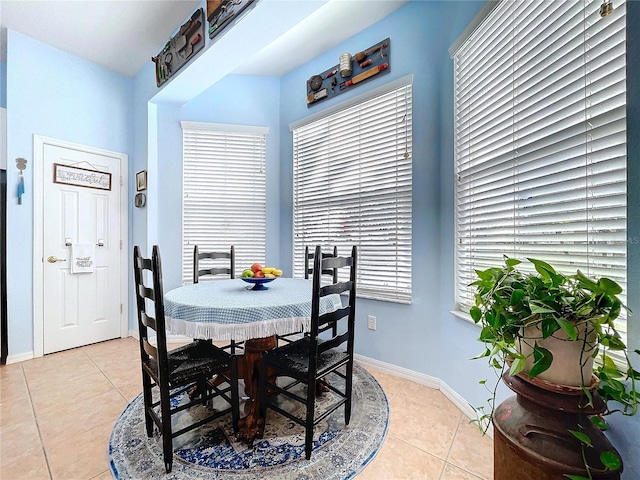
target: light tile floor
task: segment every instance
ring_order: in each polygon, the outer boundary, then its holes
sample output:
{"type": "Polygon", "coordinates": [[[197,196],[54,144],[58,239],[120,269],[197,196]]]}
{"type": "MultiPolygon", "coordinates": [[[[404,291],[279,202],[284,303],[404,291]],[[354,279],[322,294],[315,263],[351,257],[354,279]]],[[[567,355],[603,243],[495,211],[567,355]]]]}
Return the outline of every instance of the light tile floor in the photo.
{"type": "MultiPolygon", "coordinates": [[[[138,342],[130,337],[70,350],[15,364],[0,367],[0,480],[107,480],[112,478],[107,461],[107,442],[113,426],[125,406],[141,392],[138,342]]],[[[357,476],[358,480],[418,479],[423,480],[488,480],[493,478],[493,456],[491,439],[481,436],[477,428],[439,391],[392,375],[370,369],[389,397],[391,414],[389,431],[382,447],[372,462],[357,476]]]]}

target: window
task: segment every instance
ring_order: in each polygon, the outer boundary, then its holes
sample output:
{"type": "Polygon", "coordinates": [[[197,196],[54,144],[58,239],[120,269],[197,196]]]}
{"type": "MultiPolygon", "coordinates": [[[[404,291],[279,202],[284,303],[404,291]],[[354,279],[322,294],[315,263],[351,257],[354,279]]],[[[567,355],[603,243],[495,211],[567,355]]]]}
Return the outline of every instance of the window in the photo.
{"type": "MultiPolygon", "coordinates": [[[[476,279],[474,270],[502,264],[502,254],[521,259],[528,257],[544,259],[569,274],[579,269],[591,277],[604,275],[617,281],[626,293],[626,176],[625,3],[617,0],[612,15],[600,18],[598,1],[546,2],[537,0],[525,2],[502,1],[454,55],[455,97],[456,219],[457,307],[466,311],[473,302],[473,289],[467,285],[476,279]]],[[[625,332],[625,318],[621,318],[620,329],[625,332]]]]}
{"type": "Polygon", "coordinates": [[[305,246],[338,247],[339,252],[347,253],[353,244],[359,247],[358,294],[363,297],[406,303],[411,302],[411,224],[412,220],[411,99],[411,85],[405,82],[402,86],[387,87],[382,93],[378,90],[352,106],[341,105],[340,109],[302,125],[293,127],[294,187],[293,247],[295,276],[303,276],[305,246]]]}
{"type": "Polygon", "coordinates": [[[183,136],[183,262],[183,282],[190,283],[193,277],[193,247],[198,244],[200,251],[228,251],[234,244],[236,259],[236,273],[255,262],[263,262],[265,258],[266,242],[266,136],[269,130],[265,127],[259,127],[182,122],[183,136]]]}

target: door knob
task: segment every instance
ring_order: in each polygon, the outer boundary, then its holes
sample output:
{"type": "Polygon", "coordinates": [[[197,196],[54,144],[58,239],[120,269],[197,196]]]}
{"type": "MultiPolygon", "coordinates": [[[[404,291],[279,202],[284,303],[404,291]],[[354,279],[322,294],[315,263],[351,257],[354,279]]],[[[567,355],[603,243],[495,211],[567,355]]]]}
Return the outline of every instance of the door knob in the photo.
{"type": "Polygon", "coordinates": [[[49,256],[47,259],[48,262],[51,263],[55,263],[59,261],[66,261],[66,259],[57,258],[56,256],[49,256]]]}

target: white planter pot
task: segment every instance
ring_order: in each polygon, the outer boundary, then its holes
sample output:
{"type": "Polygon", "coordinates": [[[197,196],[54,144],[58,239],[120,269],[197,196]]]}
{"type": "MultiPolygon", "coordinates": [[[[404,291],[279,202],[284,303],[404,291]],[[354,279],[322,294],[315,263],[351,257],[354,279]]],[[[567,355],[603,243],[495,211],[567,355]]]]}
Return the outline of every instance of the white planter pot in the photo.
{"type": "MultiPolygon", "coordinates": [[[[536,343],[540,346],[550,351],[553,356],[553,360],[549,369],[539,374],[534,378],[554,384],[573,387],[590,386],[592,382],[593,366],[593,356],[596,346],[596,333],[589,324],[584,323],[578,326],[578,339],[574,341],[569,340],[564,330],[558,330],[550,337],[543,340],[541,330],[536,326],[524,328],[524,338],[520,340],[519,351],[527,357],[525,372],[529,372],[534,362],[533,349],[536,343]]],[[[528,379],[528,375],[524,373],[523,378],[528,379]]]]}

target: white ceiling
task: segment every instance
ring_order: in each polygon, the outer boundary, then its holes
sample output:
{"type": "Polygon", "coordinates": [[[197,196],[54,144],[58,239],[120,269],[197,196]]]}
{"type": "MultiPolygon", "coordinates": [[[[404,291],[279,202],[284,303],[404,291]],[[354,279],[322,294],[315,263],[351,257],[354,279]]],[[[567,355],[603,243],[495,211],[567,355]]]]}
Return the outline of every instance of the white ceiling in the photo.
{"type": "MultiPolygon", "coordinates": [[[[0,0],[0,23],[2,27],[2,61],[6,61],[6,27],[57,48],[132,78],[165,44],[170,37],[202,2],[196,0],[0,0]]],[[[271,44],[239,68],[236,73],[280,76],[292,70],[379,20],[406,3],[409,0],[329,0],[324,8],[319,8],[305,21],[305,28],[290,32],[271,44]]],[[[312,0],[295,0],[299,2],[312,0]]]]}
{"type": "MultiPolygon", "coordinates": [[[[147,61],[161,49],[171,35],[199,4],[199,0],[155,0],[151,1],[103,0],[64,1],[56,0],[0,0],[0,20],[3,30],[8,28],[129,77],[133,77],[147,61]]],[[[6,40],[6,30],[2,35],[6,40]]],[[[3,56],[6,50],[3,46],[3,56]]]]}

